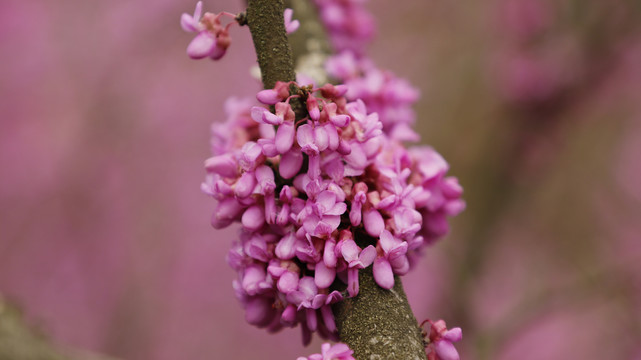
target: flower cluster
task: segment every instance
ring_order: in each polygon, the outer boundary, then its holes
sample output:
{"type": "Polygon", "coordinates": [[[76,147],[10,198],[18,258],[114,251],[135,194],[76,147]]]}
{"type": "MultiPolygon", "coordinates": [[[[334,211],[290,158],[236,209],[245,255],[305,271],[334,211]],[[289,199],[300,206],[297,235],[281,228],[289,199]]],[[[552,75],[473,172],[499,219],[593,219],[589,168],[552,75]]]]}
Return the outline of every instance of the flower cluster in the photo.
{"type": "Polygon", "coordinates": [[[364,53],[365,46],[374,33],[373,22],[369,14],[363,6],[364,0],[343,0],[325,1],[317,0],[316,3],[333,46],[337,50],[337,54],[328,58],[325,67],[328,74],[339,82],[348,86],[347,99],[353,101],[360,99],[365,103],[369,111],[378,113],[380,119],[384,127],[383,131],[393,139],[401,141],[418,141],[420,136],[411,128],[415,121],[415,114],[411,107],[417,100],[419,96],[418,90],[410,85],[406,80],[396,77],[392,72],[379,69],[364,53]]]}
{"type": "MultiPolygon", "coordinates": [[[[231,38],[229,34],[229,30],[231,26],[238,23],[239,16],[226,12],[222,12],[218,14],[206,12],[203,16],[202,11],[202,0],[197,3],[193,16],[183,12],[181,19],[181,26],[184,31],[189,32],[197,33],[196,37],[190,43],[187,48],[187,52],[188,56],[194,59],[200,59],[208,57],[214,60],[219,60],[224,56],[231,43],[231,38]],[[224,16],[234,20],[223,27],[221,19],[224,16]]],[[[285,29],[288,34],[297,30],[300,24],[298,20],[292,20],[293,13],[293,9],[285,9],[284,14],[285,29]]]]}
{"type": "Polygon", "coordinates": [[[336,55],[331,57],[326,61],[326,69],[329,75],[345,84],[349,88],[346,97],[352,101],[358,99],[362,100],[370,111],[378,113],[380,119],[384,127],[384,132],[393,139],[401,141],[418,141],[419,137],[412,128],[415,121],[415,114],[411,106],[418,100],[419,94],[418,90],[410,85],[406,80],[397,77],[391,72],[378,69],[371,60],[363,56],[359,57],[353,52],[348,49],[336,55]]]}
{"type": "Polygon", "coordinates": [[[313,354],[308,357],[300,357],[296,360],[355,360],[353,356],[352,357],[353,351],[345,344],[339,343],[332,345],[328,343],[324,343],[321,348],[321,354],[313,354]]]}
{"type": "Polygon", "coordinates": [[[383,133],[383,126],[377,114],[368,112],[363,101],[348,102],[344,96],[347,90],[345,85],[299,88],[297,84],[278,82],[274,88],[258,92],[257,99],[263,104],[272,106],[273,112],[262,106],[250,107],[247,102],[234,101],[228,104],[229,121],[213,128],[213,156],[204,163],[209,176],[201,188],[219,201],[211,223],[217,229],[240,221],[242,229],[228,256],[228,263],[240,274],[234,285],[237,296],[245,308],[247,322],[274,331],[301,323],[304,343],[308,343],[314,330],[326,338],[335,338],[336,327],[330,305],[358,292],[358,271],[373,264],[374,278],[379,286],[390,289],[394,286],[394,274],[401,275],[409,271],[411,261],[423,245],[444,234],[447,229],[446,216],[457,214],[465,206],[460,197],[462,190],[455,178],[445,177],[448,165],[432,148],[424,147],[409,150],[383,133]],[[299,114],[294,113],[293,102],[298,102],[299,114]],[[356,238],[367,241],[357,246],[356,238]]]}
{"type": "Polygon", "coordinates": [[[363,53],[365,46],[375,33],[375,26],[374,21],[370,14],[362,7],[363,0],[314,0],[319,10],[321,20],[324,24],[327,30],[331,43],[336,51],[350,50],[359,53],[363,53]]]}
{"type": "Polygon", "coordinates": [[[431,327],[427,330],[424,330],[424,335],[427,344],[426,349],[428,360],[459,360],[460,358],[458,353],[452,343],[460,341],[462,338],[462,330],[458,327],[447,330],[445,321],[441,320],[434,322],[428,319],[421,324],[429,323],[431,327]]]}

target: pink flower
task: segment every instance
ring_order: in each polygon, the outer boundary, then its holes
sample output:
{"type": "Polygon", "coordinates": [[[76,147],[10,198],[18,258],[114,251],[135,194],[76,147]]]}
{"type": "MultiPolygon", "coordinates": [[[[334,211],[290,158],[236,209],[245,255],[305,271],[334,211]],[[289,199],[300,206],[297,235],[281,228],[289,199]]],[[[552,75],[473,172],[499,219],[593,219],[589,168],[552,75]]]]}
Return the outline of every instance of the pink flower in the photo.
{"type": "MultiPolygon", "coordinates": [[[[292,95],[301,98],[295,83],[277,83],[274,88],[261,91],[256,97],[260,101],[273,106],[273,110],[244,101],[229,101],[225,108],[229,115],[226,124],[212,127],[212,157],[205,161],[207,176],[201,188],[219,202],[211,219],[213,227],[222,228],[237,222],[243,226],[239,238],[228,253],[227,261],[240,276],[234,285],[237,297],[245,309],[248,323],[273,331],[301,324],[304,344],[311,341],[311,333],[317,331],[324,338],[336,338],[336,326],[330,304],[343,300],[342,294],[329,288],[343,285],[351,298],[359,293],[359,270],[373,265],[375,282],[385,290],[394,287],[394,276],[409,272],[410,261],[423,247],[447,231],[447,218],[463,210],[462,189],[455,178],[445,177],[449,165],[433,149],[425,147],[409,150],[385,134],[378,115],[371,112],[363,101],[346,102],[344,86],[326,85],[320,88],[309,87],[302,101],[307,113],[298,121],[289,103],[292,95]],[[361,250],[354,240],[354,233],[364,232],[377,240],[376,246],[370,245],[361,250]]],[[[448,343],[441,341],[435,350],[447,355],[448,343]]],[[[185,26],[197,28],[194,17],[185,17],[185,26]]]]}
{"type": "Polygon", "coordinates": [[[406,255],[408,248],[408,243],[395,238],[389,231],[383,229],[378,242],[377,249],[379,254],[374,262],[373,269],[374,278],[378,285],[386,289],[391,289],[394,285],[394,273],[405,274],[409,269],[409,263],[406,255]]]}
{"type": "Polygon", "coordinates": [[[345,344],[339,343],[332,345],[328,343],[324,343],[321,347],[321,354],[313,354],[308,357],[300,357],[296,360],[356,360],[352,357],[353,351],[345,344]]]}
{"type": "Polygon", "coordinates": [[[301,23],[297,20],[293,20],[292,22],[293,10],[289,8],[284,9],[284,21],[287,35],[288,34],[290,34],[294,32],[299,28],[300,24],[301,23]]]}
{"type": "Polygon", "coordinates": [[[310,236],[325,236],[330,234],[337,229],[340,223],[340,216],[346,211],[347,207],[344,202],[337,202],[337,197],[334,192],[325,190],[320,193],[315,202],[309,201],[304,211],[299,214],[302,219],[304,229],[310,236]]]}
{"type": "Polygon", "coordinates": [[[229,34],[229,27],[233,22],[223,27],[220,19],[223,15],[235,18],[234,14],[224,13],[217,14],[205,13],[201,18],[202,10],[202,1],[198,1],[193,15],[183,13],[181,17],[181,26],[184,31],[197,33],[196,37],[191,41],[187,48],[187,55],[194,59],[200,59],[208,57],[214,60],[220,59],[225,53],[231,42],[229,34]]]}
{"type": "Polygon", "coordinates": [[[425,336],[428,343],[426,349],[428,357],[428,360],[459,360],[460,358],[456,349],[452,343],[460,341],[462,338],[462,330],[458,327],[448,330],[444,321],[440,320],[433,322],[428,319],[422,323],[429,323],[430,327],[425,336]]]}

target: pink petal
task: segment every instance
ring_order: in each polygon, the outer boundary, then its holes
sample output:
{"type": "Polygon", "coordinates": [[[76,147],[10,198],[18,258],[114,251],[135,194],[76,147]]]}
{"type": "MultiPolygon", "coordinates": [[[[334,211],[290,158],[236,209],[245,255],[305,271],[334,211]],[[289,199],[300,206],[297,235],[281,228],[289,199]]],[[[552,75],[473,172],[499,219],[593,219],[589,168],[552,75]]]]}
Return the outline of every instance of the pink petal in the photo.
{"type": "Polygon", "coordinates": [[[255,231],[261,228],[265,223],[265,219],[264,208],[258,205],[254,205],[246,210],[243,215],[241,220],[242,224],[246,229],[250,230],[255,231]]]}
{"type": "Polygon", "coordinates": [[[278,128],[275,138],[275,142],[276,148],[280,154],[284,154],[290,150],[293,144],[296,131],[293,123],[289,122],[283,122],[278,128]]]}
{"type": "Polygon", "coordinates": [[[235,178],[238,174],[238,165],[234,159],[229,155],[220,155],[209,158],[205,162],[205,166],[206,170],[220,175],[224,177],[235,178]]]}
{"type": "Polygon", "coordinates": [[[290,271],[286,271],[279,279],[277,285],[278,290],[286,294],[296,290],[298,286],[298,275],[290,271]]]}
{"type": "Polygon", "coordinates": [[[215,36],[208,31],[202,31],[191,41],[187,48],[187,52],[188,56],[194,59],[201,59],[206,57],[210,55],[214,49],[216,44],[216,40],[215,36]]]}
{"type": "Polygon", "coordinates": [[[263,114],[264,112],[268,112],[268,110],[263,107],[257,106],[252,106],[250,114],[252,119],[258,123],[262,123],[263,121],[263,114]]]}
{"type": "Polygon", "coordinates": [[[245,306],[245,318],[248,323],[259,327],[263,327],[268,325],[272,320],[276,312],[272,309],[272,305],[269,299],[261,296],[257,296],[249,300],[245,306]]]}
{"type": "Polygon", "coordinates": [[[385,224],[382,215],[378,211],[374,209],[369,210],[364,212],[363,217],[363,223],[366,230],[369,235],[378,238],[381,233],[385,228],[385,224]]]}
{"type": "Polygon", "coordinates": [[[459,354],[455,348],[452,343],[446,340],[442,340],[435,343],[435,350],[440,359],[441,360],[460,360],[459,354]]]}
{"type": "Polygon", "coordinates": [[[306,313],[307,326],[312,332],[317,330],[317,319],[316,310],[312,309],[308,309],[307,308],[306,313]]]}
{"type": "Polygon", "coordinates": [[[265,123],[272,125],[281,125],[283,122],[283,118],[280,117],[268,111],[266,111],[262,113],[262,121],[265,123]]]}
{"type": "Polygon", "coordinates": [[[293,258],[295,254],[295,249],[294,245],[296,240],[294,233],[290,232],[280,240],[276,246],[275,253],[277,257],[284,260],[288,260],[293,258]]]}
{"type": "Polygon", "coordinates": [[[341,254],[345,260],[345,261],[350,262],[358,259],[358,254],[359,256],[360,249],[356,243],[355,244],[354,240],[349,239],[347,240],[342,241],[340,248],[341,254]]]}
{"type": "Polygon", "coordinates": [[[296,319],[296,317],[297,311],[295,306],[291,304],[285,308],[285,309],[282,314],[281,319],[285,324],[293,324],[296,319]]]}
{"type": "MultiPolygon", "coordinates": [[[[389,260],[393,270],[395,274],[400,275],[405,275],[410,269],[410,264],[408,259],[407,256],[403,255],[389,260]]],[[[405,242],[404,245],[408,245],[405,242]]]]}
{"type": "Polygon", "coordinates": [[[287,152],[282,156],[279,166],[279,172],[282,177],[286,179],[289,179],[295,176],[300,171],[303,161],[303,154],[298,150],[294,149],[287,152]]]}
{"type": "Polygon", "coordinates": [[[300,24],[298,20],[296,20],[292,21],[293,11],[291,8],[286,8],[284,11],[284,21],[287,35],[288,34],[292,33],[297,30],[300,24]]]}
{"type": "Polygon", "coordinates": [[[263,194],[272,193],[274,192],[276,185],[275,183],[273,170],[267,165],[260,165],[255,170],[255,175],[259,185],[263,194]]]}
{"type": "Polygon", "coordinates": [[[266,89],[268,90],[263,90],[257,93],[257,100],[264,104],[271,105],[273,105],[281,101],[278,91],[271,89],[266,89]]]}
{"type": "Polygon", "coordinates": [[[223,228],[227,226],[241,214],[244,208],[236,199],[232,197],[224,200],[219,203],[212,217],[211,223],[214,228],[219,229],[223,228]]]}
{"type": "Polygon", "coordinates": [[[340,139],[336,127],[331,124],[325,124],[324,127],[328,137],[328,146],[330,150],[335,150],[338,148],[340,139]]]}
{"type": "Polygon", "coordinates": [[[456,327],[447,331],[443,336],[443,338],[451,342],[457,342],[461,340],[462,340],[462,331],[460,327],[456,327]]]}
{"type": "Polygon", "coordinates": [[[308,147],[314,144],[314,138],[313,129],[311,125],[307,124],[302,124],[304,125],[299,126],[296,132],[297,141],[301,148],[308,147]]]}
{"type": "Polygon", "coordinates": [[[307,109],[310,117],[312,120],[317,121],[320,119],[320,111],[318,106],[318,102],[316,98],[310,95],[307,99],[306,104],[307,109]]]}
{"type": "Polygon", "coordinates": [[[315,143],[320,151],[323,151],[328,148],[329,144],[329,141],[328,134],[324,127],[320,126],[319,126],[314,129],[314,135],[315,143]]]}
{"type": "Polygon", "coordinates": [[[318,204],[322,207],[323,211],[323,212],[327,211],[333,207],[336,202],[336,196],[333,192],[329,191],[322,191],[318,196],[316,202],[318,204]]]}
{"type": "Polygon", "coordinates": [[[347,206],[345,203],[341,202],[336,204],[324,214],[329,215],[341,215],[346,212],[347,208],[347,206]]]}
{"type": "Polygon", "coordinates": [[[194,19],[191,15],[184,13],[181,16],[180,23],[183,30],[189,32],[196,32],[198,31],[197,27],[198,23],[198,21],[194,19]]]}
{"type": "Polygon", "coordinates": [[[240,198],[245,198],[252,194],[253,191],[256,184],[256,179],[253,172],[245,172],[236,183],[234,191],[236,196],[240,198]]]}
{"type": "Polygon", "coordinates": [[[362,267],[363,268],[367,267],[374,262],[377,255],[377,253],[375,247],[371,245],[370,245],[361,251],[361,252],[359,256],[359,261],[362,267]]]}
{"type": "Polygon", "coordinates": [[[333,232],[333,231],[337,229],[340,224],[341,221],[340,216],[334,215],[324,215],[323,218],[323,223],[327,224],[329,227],[329,231],[324,234],[329,235],[333,232]]]}
{"type": "Polygon", "coordinates": [[[379,286],[385,289],[391,289],[394,285],[394,275],[390,264],[386,258],[380,257],[374,261],[373,268],[373,275],[376,282],[379,286]]]}
{"type": "Polygon", "coordinates": [[[210,58],[214,60],[218,60],[224,56],[227,50],[227,47],[224,47],[220,46],[220,42],[217,42],[217,43],[212,50],[209,56],[210,58]]]}
{"type": "Polygon", "coordinates": [[[315,283],[318,288],[328,288],[333,283],[336,274],[335,269],[327,267],[323,261],[316,263],[315,270],[315,283]]]}
{"type": "Polygon", "coordinates": [[[193,17],[195,20],[200,20],[202,13],[202,8],[203,4],[202,1],[198,1],[195,8],[194,12],[193,17]]]}
{"type": "Polygon", "coordinates": [[[349,214],[351,225],[356,226],[360,225],[361,221],[361,210],[362,206],[360,203],[352,202],[352,207],[350,210],[350,214],[349,214]]]}
{"type": "Polygon", "coordinates": [[[325,324],[325,325],[330,332],[333,332],[337,330],[335,323],[334,317],[330,306],[324,306],[320,308],[321,312],[322,318],[325,324]]]}
{"type": "Polygon", "coordinates": [[[387,254],[395,247],[400,244],[400,241],[394,238],[394,236],[387,230],[383,230],[380,235],[379,242],[383,251],[387,254]]]}
{"type": "Polygon", "coordinates": [[[346,126],[350,123],[350,119],[349,115],[344,114],[342,115],[338,115],[330,117],[330,121],[336,126],[341,128],[346,126]]]}
{"type": "Polygon", "coordinates": [[[354,168],[363,169],[367,166],[367,158],[365,153],[360,143],[352,143],[351,150],[350,154],[345,156],[345,161],[350,165],[354,167],[354,168]]]}
{"type": "Polygon", "coordinates": [[[336,243],[336,242],[333,238],[329,238],[325,243],[323,255],[323,260],[326,266],[329,267],[336,267],[337,260],[336,255],[334,251],[336,243]]]}

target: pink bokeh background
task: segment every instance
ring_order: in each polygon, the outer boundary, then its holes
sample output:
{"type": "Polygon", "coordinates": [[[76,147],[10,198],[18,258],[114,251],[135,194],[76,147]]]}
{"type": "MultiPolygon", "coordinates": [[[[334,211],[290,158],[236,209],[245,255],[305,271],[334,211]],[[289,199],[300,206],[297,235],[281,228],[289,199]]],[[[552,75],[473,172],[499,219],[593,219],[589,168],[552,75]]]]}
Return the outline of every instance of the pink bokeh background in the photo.
{"type": "MultiPolygon", "coordinates": [[[[0,295],[22,307],[30,324],[44,331],[57,343],[129,359],[291,359],[318,351],[318,341],[303,349],[298,328],[273,335],[247,325],[230,283],[235,275],[224,259],[235,230],[214,231],[208,222],[215,203],[200,192],[204,160],[209,154],[209,124],[225,119],[221,109],[227,96],[252,96],[260,85],[248,72],[256,60],[247,28],[232,29],[233,43],[227,56],[217,63],[191,60],[184,53],[191,36],[179,30],[179,15],[194,8],[192,1],[111,1],[107,2],[3,0],[0,9],[0,295]]],[[[424,96],[416,109],[422,138],[443,154],[465,188],[469,209],[453,222],[453,234],[436,245],[403,281],[418,320],[444,318],[450,326],[463,326],[464,339],[459,347],[465,359],[556,359],[604,357],[637,360],[641,357],[641,90],[641,13],[633,1],[613,1],[606,11],[600,2],[512,0],[392,3],[374,0],[367,4],[378,21],[378,37],[369,48],[372,59],[418,86],[424,96]],[[579,2],[586,10],[578,15],[569,10],[579,2]]],[[[204,1],[211,11],[241,12],[242,1],[204,1]]]]}

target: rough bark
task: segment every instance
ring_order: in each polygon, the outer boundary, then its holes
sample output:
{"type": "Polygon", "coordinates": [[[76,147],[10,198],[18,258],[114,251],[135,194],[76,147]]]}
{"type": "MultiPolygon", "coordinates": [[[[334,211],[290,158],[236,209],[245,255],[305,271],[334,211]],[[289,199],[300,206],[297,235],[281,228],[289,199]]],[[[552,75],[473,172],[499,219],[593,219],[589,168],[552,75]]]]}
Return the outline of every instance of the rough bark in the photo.
{"type": "MultiPolygon", "coordinates": [[[[360,291],[357,296],[340,302],[333,308],[341,341],[346,343],[355,351],[354,356],[357,360],[397,359],[402,360],[426,359],[421,331],[408,303],[400,278],[396,277],[394,289],[388,290],[382,289],[376,284],[370,267],[360,272],[360,291]]],[[[250,0],[247,12],[247,22],[251,31],[265,88],[272,88],[277,81],[290,81],[295,79],[293,55],[285,32],[283,16],[284,7],[282,0],[250,0]]],[[[319,36],[317,45],[312,41],[311,51],[326,55],[329,47],[324,36],[319,36]]],[[[302,38],[296,41],[299,58],[310,53],[309,43],[302,38]]],[[[301,12],[305,16],[299,17],[295,11],[295,17],[303,22],[314,10],[308,6],[307,10],[301,12]]],[[[360,235],[356,242],[373,242],[371,238],[360,235]]],[[[318,36],[317,29],[312,26],[308,36],[318,36]]],[[[305,29],[306,25],[302,23],[301,28],[305,29]]],[[[299,0],[290,0],[292,4],[299,0]]]]}
{"type": "Polygon", "coordinates": [[[257,58],[261,71],[262,81],[265,89],[273,88],[277,81],[282,81],[286,82],[295,80],[294,66],[292,52],[286,34],[283,15],[284,9],[284,5],[283,0],[249,0],[247,11],[247,21],[256,51],[257,58]]]}
{"type": "Polygon", "coordinates": [[[426,359],[426,355],[421,331],[409,305],[400,278],[395,275],[395,286],[390,290],[386,290],[378,286],[374,280],[371,267],[360,271],[359,275],[360,291],[356,297],[344,299],[333,308],[340,339],[352,348],[356,359],[386,359],[413,360],[426,359]]]}

